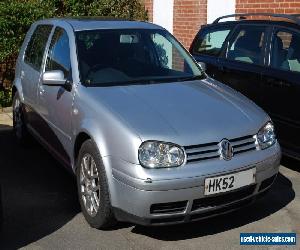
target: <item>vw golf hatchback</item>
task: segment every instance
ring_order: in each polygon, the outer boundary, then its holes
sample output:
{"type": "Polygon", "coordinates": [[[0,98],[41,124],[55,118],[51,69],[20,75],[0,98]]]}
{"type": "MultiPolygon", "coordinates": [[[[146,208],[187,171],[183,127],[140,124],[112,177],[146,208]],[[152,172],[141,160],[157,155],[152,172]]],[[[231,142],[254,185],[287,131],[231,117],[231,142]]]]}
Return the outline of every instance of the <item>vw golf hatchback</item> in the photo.
{"type": "Polygon", "coordinates": [[[206,76],[196,62],[175,38],[163,28],[149,23],[132,21],[89,19],[51,19],[34,23],[28,32],[18,58],[13,89],[14,98],[13,107],[15,134],[21,143],[26,143],[30,134],[37,138],[54,157],[76,174],[79,198],[83,214],[92,227],[101,228],[109,227],[117,221],[128,221],[145,225],[161,225],[193,221],[231,211],[254,201],[258,195],[268,190],[277,175],[281,156],[280,147],[276,139],[272,122],[267,114],[241,94],[206,76]]]}

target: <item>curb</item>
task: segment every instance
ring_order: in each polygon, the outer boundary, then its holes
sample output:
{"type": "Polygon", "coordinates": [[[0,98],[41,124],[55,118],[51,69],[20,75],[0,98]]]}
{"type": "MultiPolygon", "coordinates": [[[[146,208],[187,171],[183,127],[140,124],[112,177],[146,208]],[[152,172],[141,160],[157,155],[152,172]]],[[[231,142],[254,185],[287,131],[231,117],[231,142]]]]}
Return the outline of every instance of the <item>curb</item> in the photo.
{"type": "Polygon", "coordinates": [[[4,108],[0,108],[0,114],[3,113],[11,113],[12,111],[12,107],[6,107],[4,108]]]}

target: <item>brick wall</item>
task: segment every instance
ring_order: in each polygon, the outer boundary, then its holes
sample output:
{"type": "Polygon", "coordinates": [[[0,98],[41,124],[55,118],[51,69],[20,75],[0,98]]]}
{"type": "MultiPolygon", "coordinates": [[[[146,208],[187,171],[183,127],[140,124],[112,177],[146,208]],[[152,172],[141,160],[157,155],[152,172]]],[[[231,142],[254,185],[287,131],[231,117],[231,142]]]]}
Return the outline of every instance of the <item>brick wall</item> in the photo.
{"type": "Polygon", "coordinates": [[[149,22],[152,22],[153,20],[153,0],[144,0],[145,8],[148,12],[149,22]]]}
{"type": "MultiPolygon", "coordinates": [[[[188,49],[195,35],[198,31],[201,25],[206,24],[207,20],[207,0],[174,0],[173,26],[173,33],[180,42],[188,49]]],[[[150,22],[153,21],[153,0],[144,0],[145,7],[148,11],[149,19],[150,22]]]]}
{"type": "Polygon", "coordinates": [[[277,13],[287,14],[300,13],[300,0],[236,0],[236,13],[264,12],[277,13]]]}
{"type": "Polygon", "coordinates": [[[195,35],[198,31],[201,25],[206,24],[207,20],[207,0],[174,0],[174,15],[173,20],[174,30],[174,34],[181,43],[188,49],[195,35]]]}

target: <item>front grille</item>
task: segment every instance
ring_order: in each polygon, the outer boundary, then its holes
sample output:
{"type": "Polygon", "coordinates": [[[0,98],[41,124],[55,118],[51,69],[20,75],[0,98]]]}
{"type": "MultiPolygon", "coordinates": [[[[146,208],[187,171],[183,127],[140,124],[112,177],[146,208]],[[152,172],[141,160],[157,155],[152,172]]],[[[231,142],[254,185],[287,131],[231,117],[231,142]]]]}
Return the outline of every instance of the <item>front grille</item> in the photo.
{"type": "Polygon", "coordinates": [[[155,204],[151,205],[150,209],[150,213],[153,214],[168,214],[184,212],[187,206],[187,201],[181,201],[179,202],[163,203],[155,204]]]}
{"type": "Polygon", "coordinates": [[[244,136],[246,137],[242,137],[235,139],[230,140],[231,145],[232,144],[234,152],[234,155],[242,153],[249,151],[256,150],[256,139],[252,136],[244,136]]]}
{"type": "Polygon", "coordinates": [[[262,182],[259,188],[259,192],[260,191],[270,186],[271,186],[274,181],[276,177],[276,175],[273,175],[273,176],[267,179],[262,182]]]}
{"type": "Polygon", "coordinates": [[[249,196],[252,195],[255,189],[256,185],[255,184],[240,189],[236,191],[228,192],[230,193],[221,194],[216,196],[203,198],[195,200],[194,201],[192,207],[192,211],[200,209],[210,208],[218,206],[224,205],[240,200],[249,196]]]}
{"type": "MultiPolygon", "coordinates": [[[[195,162],[212,159],[220,158],[220,151],[219,142],[213,142],[211,143],[202,144],[196,145],[186,146],[184,147],[186,152],[187,158],[187,163],[195,162]]],[[[235,155],[254,150],[256,149],[256,141],[254,137],[250,135],[229,140],[232,145],[234,154],[235,155]]]]}

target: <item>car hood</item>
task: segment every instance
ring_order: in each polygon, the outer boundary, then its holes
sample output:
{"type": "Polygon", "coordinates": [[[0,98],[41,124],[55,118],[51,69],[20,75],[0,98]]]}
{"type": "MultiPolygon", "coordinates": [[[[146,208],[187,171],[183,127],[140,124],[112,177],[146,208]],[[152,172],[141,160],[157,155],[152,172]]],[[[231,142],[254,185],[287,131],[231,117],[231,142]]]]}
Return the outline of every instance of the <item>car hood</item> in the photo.
{"type": "Polygon", "coordinates": [[[136,131],[142,141],[149,140],[157,140],[177,143],[182,146],[220,141],[224,138],[231,139],[248,135],[254,135],[268,121],[269,117],[258,107],[252,102],[241,94],[222,84],[214,80],[208,78],[203,80],[154,84],[89,88],[92,96],[100,105],[104,105],[120,119],[136,131]]]}

